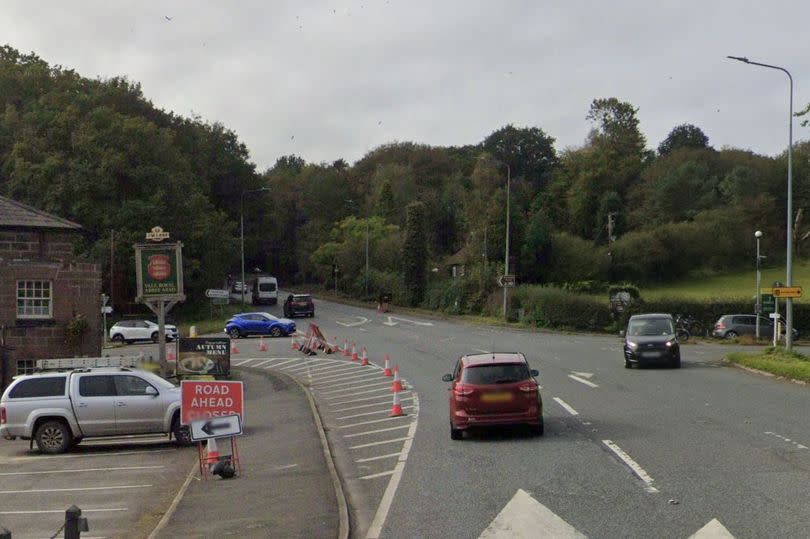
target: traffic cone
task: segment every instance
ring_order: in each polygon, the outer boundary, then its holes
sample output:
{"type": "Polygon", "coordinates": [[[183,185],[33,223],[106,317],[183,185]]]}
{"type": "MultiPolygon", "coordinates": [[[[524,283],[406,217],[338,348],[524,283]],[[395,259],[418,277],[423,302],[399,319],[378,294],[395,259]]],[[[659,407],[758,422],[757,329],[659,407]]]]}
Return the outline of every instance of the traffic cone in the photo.
{"type": "Polygon", "coordinates": [[[392,383],[391,392],[398,392],[403,391],[403,387],[400,378],[398,368],[398,364],[394,369],[394,379],[392,383]]]}
{"type": "Polygon", "coordinates": [[[219,451],[218,451],[216,439],[212,438],[207,440],[206,463],[209,467],[215,464],[219,461],[220,455],[219,451]]]}
{"type": "Polygon", "coordinates": [[[384,370],[383,375],[387,377],[389,377],[393,376],[392,371],[390,367],[390,359],[388,354],[384,354],[384,370]]]}
{"type": "Polygon", "coordinates": [[[239,354],[240,352],[236,344],[236,341],[232,339],[231,342],[231,353],[232,355],[236,354],[239,354]]]}
{"type": "Polygon", "coordinates": [[[351,361],[358,361],[358,355],[356,349],[356,343],[353,342],[352,345],[351,361]]]}
{"type": "Polygon", "coordinates": [[[350,356],[350,352],[348,347],[348,343],[346,339],[344,339],[343,344],[342,356],[348,357],[350,356]]]}
{"type": "Polygon", "coordinates": [[[297,351],[298,349],[298,347],[295,340],[295,337],[291,335],[291,350],[293,351],[297,351]]]}
{"type": "Polygon", "coordinates": [[[268,349],[266,344],[263,339],[263,336],[260,336],[259,347],[258,346],[259,351],[264,352],[266,352],[268,349]]]}
{"type": "Polygon", "coordinates": [[[340,350],[339,341],[337,337],[334,338],[334,343],[335,343],[332,347],[332,352],[334,353],[338,353],[340,350]]]}
{"type": "Polygon", "coordinates": [[[369,365],[369,362],[367,356],[366,349],[364,346],[362,349],[361,362],[361,366],[365,366],[369,365]]]}
{"type": "Polygon", "coordinates": [[[392,417],[404,416],[405,414],[402,409],[400,401],[399,393],[395,391],[393,398],[392,408],[389,416],[392,417]]]}

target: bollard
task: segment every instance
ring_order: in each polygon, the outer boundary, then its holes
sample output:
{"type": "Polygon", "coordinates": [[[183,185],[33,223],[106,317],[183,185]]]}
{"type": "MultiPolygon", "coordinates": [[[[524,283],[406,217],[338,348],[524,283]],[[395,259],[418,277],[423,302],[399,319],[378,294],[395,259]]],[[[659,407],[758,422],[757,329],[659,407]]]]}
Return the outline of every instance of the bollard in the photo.
{"type": "Polygon", "coordinates": [[[193,338],[197,337],[197,331],[196,326],[190,326],[189,333],[189,337],[193,338]]]}
{"type": "Polygon", "coordinates": [[[64,539],[80,539],[80,535],[82,531],[90,531],[86,517],[81,517],[81,509],[74,505],[73,505],[65,511],[64,539]]]}
{"type": "Polygon", "coordinates": [[[0,527],[0,539],[12,539],[12,537],[11,533],[8,529],[0,527]]]}

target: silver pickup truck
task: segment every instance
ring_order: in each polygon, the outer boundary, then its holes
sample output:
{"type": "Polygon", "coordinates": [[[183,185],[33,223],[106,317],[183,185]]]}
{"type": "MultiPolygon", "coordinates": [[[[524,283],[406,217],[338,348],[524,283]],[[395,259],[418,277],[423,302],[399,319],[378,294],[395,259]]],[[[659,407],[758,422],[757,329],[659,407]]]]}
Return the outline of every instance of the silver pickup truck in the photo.
{"type": "Polygon", "coordinates": [[[11,440],[18,438],[35,441],[40,451],[47,453],[61,453],[78,444],[83,438],[158,433],[173,435],[177,443],[184,445],[191,443],[188,428],[180,424],[180,388],[152,373],[122,367],[80,369],[63,372],[44,372],[15,378],[0,398],[0,437],[11,440]]]}

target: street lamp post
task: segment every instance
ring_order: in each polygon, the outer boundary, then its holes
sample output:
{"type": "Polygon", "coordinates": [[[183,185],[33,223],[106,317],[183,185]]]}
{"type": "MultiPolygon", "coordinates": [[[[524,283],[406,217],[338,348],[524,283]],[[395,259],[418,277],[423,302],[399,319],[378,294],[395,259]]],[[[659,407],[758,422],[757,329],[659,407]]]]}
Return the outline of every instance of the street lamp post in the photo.
{"type": "Polygon", "coordinates": [[[246,286],[245,277],[245,261],[244,238],[244,198],[245,194],[258,192],[269,191],[269,187],[263,187],[258,189],[246,190],[241,193],[240,200],[240,214],[241,258],[241,305],[244,309],[245,301],[245,290],[246,286]]]}
{"type": "MultiPolygon", "coordinates": [[[[509,275],[509,261],[510,239],[510,199],[511,169],[509,164],[501,160],[487,156],[483,156],[478,159],[483,159],[504,165],[507,169],[506,214],[505,251],[505,260],[504,275],[509,275]]],[[[508,320],[507,314],[508,302],[508,286],[503,286],[503,316],[505,321],[508,320]]]]}
{"type": "Polygon", "coordinates": [[[762,309],[761,304],[761,293],[760,289],[761,281],[761,267],[760,244],[760,239],[762,236],[762,232],[758,230],[754,233],[756,240],[756,314],[756,321],[755,325],[756,339],[760,340],[760,317],[762,309]]]}
{"type": "MultiPolygon", "coordinates": [[[[788,70],[782,67],[751,61],[745,57],[727,56],[731,59],[749,64],[781,71],[787,75],[789,80],[789,131],[788,158],[787,193],[787,237],[786,254],[787,258],[786,267],[786,287],[792,287],[792,226],[793,222],[792,177],[792,164],[793,86],[792,76],[788,70]]],[[[793,327],[793,319],[792,298],[786,298],[786,324],[785,349],[788,353],[792,351],[793,337],[792,333],[793,327]]]]}

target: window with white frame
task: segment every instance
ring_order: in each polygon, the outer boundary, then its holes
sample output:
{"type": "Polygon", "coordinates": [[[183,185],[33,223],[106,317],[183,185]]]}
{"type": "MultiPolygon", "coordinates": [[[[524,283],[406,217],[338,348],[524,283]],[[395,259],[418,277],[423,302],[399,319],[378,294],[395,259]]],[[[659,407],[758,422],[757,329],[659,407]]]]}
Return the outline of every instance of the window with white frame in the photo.
{"type": "Polygon", "coordinates": [[[53,317],[52,289],[52,285],[51,281],[30,280],[21,280],[17,282],[17,319],[48,319],[53,317]]]}

